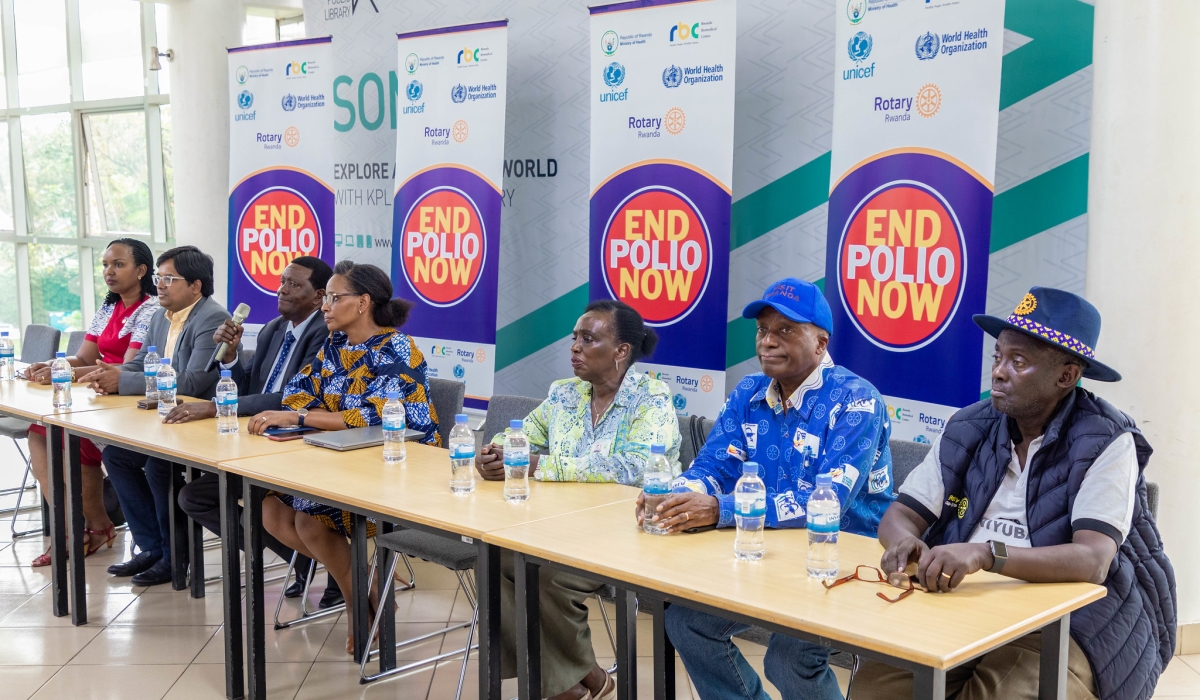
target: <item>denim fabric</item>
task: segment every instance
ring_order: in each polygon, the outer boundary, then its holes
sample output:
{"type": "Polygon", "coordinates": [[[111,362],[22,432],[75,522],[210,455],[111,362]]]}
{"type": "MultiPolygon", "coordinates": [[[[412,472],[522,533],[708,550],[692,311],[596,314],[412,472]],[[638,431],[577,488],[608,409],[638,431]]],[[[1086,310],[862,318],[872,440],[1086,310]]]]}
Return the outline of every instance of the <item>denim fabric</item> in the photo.
{"type": "MultiPolygon", "coordinates": [[[[164,558],[169,560],[171,551],[170,534],[171,480],[177,470],[170,464],[137,452],[110,445],[103,452],[103,460],[137,546],[144,552],[161,552],[164,558]]],[[[180,536],[186,539],[186,528],[181,528],[180,536]]]]}

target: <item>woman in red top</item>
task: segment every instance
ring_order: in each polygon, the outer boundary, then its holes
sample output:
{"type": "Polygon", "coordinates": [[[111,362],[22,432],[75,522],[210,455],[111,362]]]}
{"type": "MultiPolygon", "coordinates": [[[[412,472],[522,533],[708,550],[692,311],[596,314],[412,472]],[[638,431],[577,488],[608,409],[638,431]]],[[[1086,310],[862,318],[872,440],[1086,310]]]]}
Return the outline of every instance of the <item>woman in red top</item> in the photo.
{"type": "MultiPolygon", "coordinates": [[[[129,237],[112,240],[103,254],[103,275],[109,290],[102,306],[97,312],[77,354],[66,359],[76,368],[91,368],[99,361],[119,365],[133,358],[145,340],[151,318],[158,309],[156,286],[152,283],[153,254],[144,242],[129,237]]],[[[82,507],[85,519],[85,532],[88,537],[86,555],[91,555],[115,539],[114,527],[104,507],[100,448],[84,438],[80,443],[80,462],[86,468],[82,470],[82,507]]],[[[32,426],[28,433],[31,469],[44,494],[48,493],[46,433],[43,426],[32,426]]],[[[42,384],[49,384],[51,380],[50,366],[45,363],[36,363],[27,369],[26,378],[42,384]]],[[[31,562],[34,567],[45,566],[50,563],[48,551],[31,562]]]]}

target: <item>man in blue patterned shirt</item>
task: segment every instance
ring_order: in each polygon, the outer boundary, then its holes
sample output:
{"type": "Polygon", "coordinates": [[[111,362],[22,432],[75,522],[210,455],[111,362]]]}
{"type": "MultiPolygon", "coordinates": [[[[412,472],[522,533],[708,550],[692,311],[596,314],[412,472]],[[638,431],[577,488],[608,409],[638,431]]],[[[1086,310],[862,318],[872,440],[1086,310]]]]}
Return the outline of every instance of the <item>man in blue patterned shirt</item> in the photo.
{"type": "MultiPolygon", "coordinates": [[[[809,282],[788,278],[771,285],[760,300],[747,305],[742,316],[757,320],[756,352],[763,371],[743,378],[722,408],[705,445],[691,465],[675,482],[676,490],[651,515],[671,531],[734,526],[734,489],[745,461],[757,461],[767,489],[767,527],[805,527],[807,503],[819,474],[830,473],[842,507],[841,530],[874,538],[881,518],[892,500],[891,485],[890,425],[884,399],[870,383],[833,362],[826,350],[832,326],[831,310],[819,289],[809,282]]],[[[665,626],[703,700],[721,698],[768,699],[762,683],[730,638],[749,627],[675,604],[666,611],[665,626]],[[729,664],[712,663],[721,657],[731,660],[729,664]]],[[[764,662],[766,674],[786,699],[832,700],[842,698],[824,647],[781,635],[773,635],[764,662]]]]}

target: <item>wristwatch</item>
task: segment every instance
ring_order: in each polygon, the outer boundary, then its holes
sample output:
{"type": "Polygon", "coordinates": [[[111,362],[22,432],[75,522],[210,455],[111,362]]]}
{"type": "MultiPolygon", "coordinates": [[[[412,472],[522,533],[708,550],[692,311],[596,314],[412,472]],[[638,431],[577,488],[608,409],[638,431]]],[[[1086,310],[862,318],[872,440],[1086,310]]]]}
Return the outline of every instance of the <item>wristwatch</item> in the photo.
{"type": "Polygon", "coordinates": [[[298,427],[304,427],[305,423],[305,418],[309,412],[307,408],[302,408],[298,410],[298,427]]]}
{"type": "Polygon", "coordinates": [[[994,558],[994,561],[991,567],[986,570],[992,573],[1000,573],[1008,558],[1007,547],[1005,543],[1000,541],[991,540],[987,543],[994,558]]]}

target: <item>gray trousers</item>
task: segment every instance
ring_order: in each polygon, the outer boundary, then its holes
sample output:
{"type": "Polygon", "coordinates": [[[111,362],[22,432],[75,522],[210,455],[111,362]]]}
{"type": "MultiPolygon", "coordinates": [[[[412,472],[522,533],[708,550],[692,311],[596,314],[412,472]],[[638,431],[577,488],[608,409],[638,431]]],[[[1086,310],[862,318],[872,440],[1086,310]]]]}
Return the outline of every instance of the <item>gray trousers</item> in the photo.
{"type": "MultiPolygon", "coordinates": [[[[581,681],[592,669],[596,662],[591,640],[586,602],[603,584],[547,567],[540,570],[540,597],[542,697],[550,697],[566,691],[581,681]]],[[[513,557],[507,550],[501,557],[501,678],[514,678],[517,674],[515,628],[515,579],[513,557]]]]}

